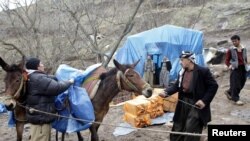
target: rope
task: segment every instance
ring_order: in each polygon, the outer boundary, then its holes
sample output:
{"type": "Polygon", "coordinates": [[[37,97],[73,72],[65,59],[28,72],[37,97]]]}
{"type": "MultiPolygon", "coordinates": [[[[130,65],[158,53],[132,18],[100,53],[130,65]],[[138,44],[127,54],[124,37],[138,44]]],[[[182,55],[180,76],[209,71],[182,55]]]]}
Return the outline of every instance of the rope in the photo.
{"type": "MultiPolygon", "coordinates": [[[[182,100],[174,98],[175,99],[178,101],[179,101],[189,106],[193,107],[197,109],[201,109],[199,107],[193,104],[191,104],[182,100]]],[[[172,102],[173,101],[168,100],[168,99],[164,99],[164,100],[172,102]]],[[[166,97],[165,98],[172,96],[170,95],[166,95],[166,97]]]]}
{"type": "Polygon", "coordinates": [[[22,74],[21,78],[21,82],[20,85],[18,89],[14,95],[13,98],[16,99],[20,97],[20,93],[23,87],[24,82],[24,78],[22,74]]]}
{"type": "Polygon", "coordinates": [[[141,128],[129,127],[110,124],[108,124],[100,122],[90,121],[82,119],[71,117],[64,116],[52,113],[50,113],[42,111],[36,109],[21,105],[20,103],[16,103],[20,106],[31,111],[31,112],[33,111],[49,115],[63,118],[71,119],[84,122],[93,123],[101,125],[104,125],[114,127],[119,127],[132,129],[141,130],[147,131],[158,132],[166,133],[177,134],[181,135],[196,136],[202,136],[206,137],[209,135],[205,134],[192,133],[184,132],[178,132],[170,131],[166,131],[151,129],[141,128]]]}
{"type": "Polygon", "coordinates": [[[126,73],[130,70],[128,68],[123,75],[123,72],[119,70],[117,73],[116,78],[117,84],[120,91],[123,91],[125,89],[122,89],[121,84],[121,80],[123,80],[128,87],[135,91],[138,91],[137,87],[130,82],[126,77],[126,75],[125,77],[126,73]]]}

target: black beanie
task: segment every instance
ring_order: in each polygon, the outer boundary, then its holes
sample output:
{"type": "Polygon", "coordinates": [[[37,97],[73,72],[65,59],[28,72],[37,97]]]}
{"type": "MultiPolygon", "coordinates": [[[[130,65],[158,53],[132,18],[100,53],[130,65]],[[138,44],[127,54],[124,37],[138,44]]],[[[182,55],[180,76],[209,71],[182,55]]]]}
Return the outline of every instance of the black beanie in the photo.
{"type": "Polygon", "coordinates": [[[37,70],[38,67],[40,63],[40,60],[37,58],[29,58],[26,63],[26,68],[28,69],[37,70]]]}

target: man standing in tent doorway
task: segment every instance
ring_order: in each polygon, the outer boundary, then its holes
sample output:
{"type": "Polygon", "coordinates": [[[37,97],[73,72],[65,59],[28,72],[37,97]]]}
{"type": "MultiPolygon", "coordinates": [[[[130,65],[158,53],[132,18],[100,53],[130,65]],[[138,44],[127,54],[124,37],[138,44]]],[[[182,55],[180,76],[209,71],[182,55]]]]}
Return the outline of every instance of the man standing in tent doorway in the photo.
{"type": "Polygon", "coordinates": [[[167,88],[169,84],[169,73],[171,69],[172,65],[171,67],[171,62],[169,60],[165,55],[162,61],[161,66],[160,79],[159,77],[160,83],[160,87],[162,87],[167,88]]]}
{"type": "Polygon", "coordinates": [[[155,66],[153,60],[152,61],[150,54],[149,56],[148,54],[147,59],[144,66],[144,76],[143,76],[145,81],[148,83],[153,87],[154,77],[155,70],[155,66]]]}

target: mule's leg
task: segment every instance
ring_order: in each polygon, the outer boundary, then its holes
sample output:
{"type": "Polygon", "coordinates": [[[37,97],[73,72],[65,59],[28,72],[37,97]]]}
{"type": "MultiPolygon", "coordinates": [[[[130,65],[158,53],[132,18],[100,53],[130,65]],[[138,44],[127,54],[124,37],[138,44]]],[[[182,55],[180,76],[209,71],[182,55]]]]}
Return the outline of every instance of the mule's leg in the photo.
{"type": "Polygon", "coordinates": [[[78,132],[77,133],[78,141],[84,141],[84,139],[81,135],[80,131],[78,132]]]}
{"type": "Polygon", "coordinates": [[[61,141],[64,141],[65,135],[65,133],[62,133],[62,136],[61,141]]]}
{"type": "Polygon", "coordinates": [[[97,133],[98,129],[100,125],[98,124],[93,124],[93,126],[92,124],[90,128],[91,136],[91,141],[99,141],[99,137],[97,133]]]}
{"type": "Polygon", "coordinates": [[[56,131],[56,141],[58,141],[58,131],[56,131]]]}
{"type": "MultiPolygon", "coordinates": [[[[65,133],[62,133],[61,140],[62,141],[64,141],[65,135],[65,133]]],[[[58,141],[58,136],[59,132],[57,130],[56,132],[56,141],[58,141]]]]}
{"type": "Polygon", "coordinates": [[[22,136],[25,122],[24,124],[24,122],[20,122],[16,121],[16,129],[17,137],[17,141],[22,141],[22,136]]]}

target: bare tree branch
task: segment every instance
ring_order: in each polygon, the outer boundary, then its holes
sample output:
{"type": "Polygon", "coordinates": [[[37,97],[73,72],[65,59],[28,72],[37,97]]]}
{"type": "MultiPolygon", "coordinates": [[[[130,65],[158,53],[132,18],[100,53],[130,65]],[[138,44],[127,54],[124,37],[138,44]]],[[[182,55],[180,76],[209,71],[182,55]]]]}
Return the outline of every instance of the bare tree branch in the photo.
{"type": "Polygon", "coordinates": [[[107,59],[102,65],[106,68],[111,59],[113,55],[117,49],[121,41],[131,30],[134,24],[133,19],[134,21],[135,16],[137,13],[141,5],[144,1],[145,0],[140,0],[133,14],[128,21],[123,31],[123,33],[115,44],[114,48],[112,50],[110,55],[107,59]]]}
{"type": "MultiPolygon", "coordinates": [[[[66,35],[71,45],[74,49],[77,55],[78,56],[73,56],[73,58],[72,55],[69,59],[68,57],[67,60],[72,60],[72,58],[74,59],[79,59],[79,57],[83,67],[85,68],[86,67],[84,61],[81,57],[81,55],[80,55],[78,50],[76,49],[74,45],[75,45],[78,34],[79,26],[79,24],[77,24],[75,31],[75,36],[73,41],[70,40],[70,35],[65,29],[66,35]]],[[[66,26],[65,24],[64,26],[66,26]]]]}
{"type": "Polygon", "coordinates": [[[11,43],[8,43],[0,39],[0,42],[4,45],[9,46],[13,48],[15,50],[20,54],[23,56],[25,56],[25,54],[15,45],[11,43]]]}
{"type": "Polygon", "coordinates": [[[195,20],[194,24],[193,24],[192,28],[193,30],[195,26],[197,22],[198,22],[202,12],[203,12],[203,10],[205,6],[205,0],[203,0],[203,4],[196,19],[195,20]]]}

